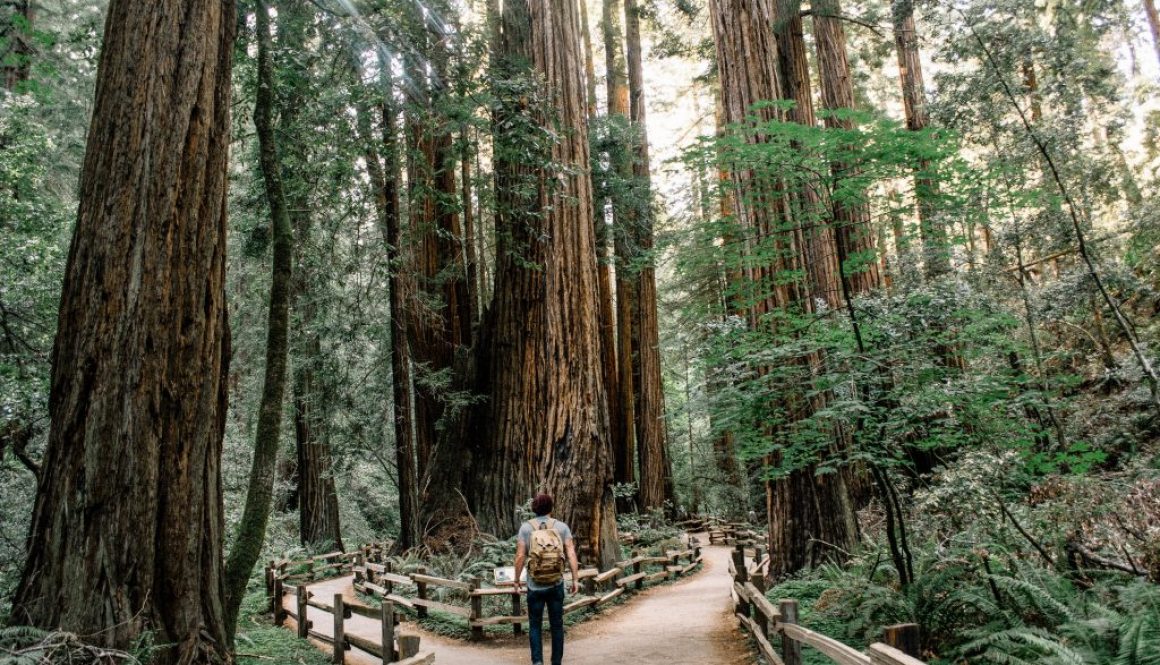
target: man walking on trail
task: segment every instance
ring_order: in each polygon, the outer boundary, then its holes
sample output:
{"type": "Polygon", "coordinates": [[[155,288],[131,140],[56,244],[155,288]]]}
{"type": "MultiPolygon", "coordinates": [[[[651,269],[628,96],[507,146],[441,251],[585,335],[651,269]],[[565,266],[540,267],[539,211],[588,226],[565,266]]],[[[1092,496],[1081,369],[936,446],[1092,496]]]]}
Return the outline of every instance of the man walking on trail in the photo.
{"type": "Polygon", "coordinates": [[[564,646],[563,611],[565,592],[563,576],[566,558],[572,573],[571,592],[576,595],[578,588],[578,563],[572,534],[568,525],[551,517],[553,498],[545,493],[540,493],[533,499],[532,509],[536,517],[522,524],[517,541],[514,582],[515,592],[519,593],[521,576],[527,563],[527,601],[529,621],[529,634],[532,665],[543,665],[542,622],[545,605],[548,610],[551,635],[552,665],[562,665],[564,646]]]}

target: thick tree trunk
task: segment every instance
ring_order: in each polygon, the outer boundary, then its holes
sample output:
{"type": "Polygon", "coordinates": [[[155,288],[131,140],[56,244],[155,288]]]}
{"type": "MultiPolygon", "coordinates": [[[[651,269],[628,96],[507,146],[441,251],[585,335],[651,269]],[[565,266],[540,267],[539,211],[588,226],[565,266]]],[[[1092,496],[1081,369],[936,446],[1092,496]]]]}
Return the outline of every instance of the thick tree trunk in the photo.
{"type": "MultiPolygon", "coordinates": [[[[299,522],[301,543],[307,547],[317,550],[343,549],[339,508],[329,444],[325,433],[326,421],[323,392],[317,384],[318,376],[313,368],[304,368],[295,373],[294,421],[296,440],[299,522]]],[[[319,361],[322,356],[318,338],[314,337],[308,342],[311,346],[306,362],[319,361]]]]}
{"type": "MultiPolygon", "coordinates": [[[[843,281],[843,294],[846,298],[866,293],[881,286],[881,278],[875,244],[876,236],[871,226],[870,210],[866,203],[858,201],[831,200],[830,205],[838,254],[842,261],[840,277],[843,281]]],[[[815,0],[813,7],[814,33],[817,51],[822,107],[828,111],[852,111],[854,107],[854,92],[847,51],[845,32],[840,18],[841,10],[839,0],[815,0]]],[[[856,178],[859,171],[840,161],[831,164],[831,171],[834,181],[830,191],[836,190],[841,177],[856,178]]],[[[825,121],[826,127],[838,129],[853,129],[854,123],[849,119],[827,115],[825,121]]]]}
{"type": "MultiPolygon", "coordinates": [[[[461,496],[469,460],[462,434],[467,408],[450,401],[450,396],[464,389],[464,359],[472,342],[472,296],[467,274],[458,206],[454,148],[448,120],[440,114],[447,88],[433,85],[423,107],[413,110],[410,133],[412,164],[410,208],[411,233],[415,238],[415,269],[419,290],[411,303],[409,341],[419,375],[415,377],[415,438],[419,458],[420,524],[421,536],[431,544],[441,546],[447,538],[466,531],[461,523],[469,515],[461,496]],[[435,379],[448,376],[450,384],[435,379]],[[456,357],[461,359],[456,371],[456,357]]],[[[441,43],[429,48],[438,81],[447,80],[447,54],[441,43]]]]}
{"type": "Polygon", "coordinates": [[[644,89],[640,17],[636,0],[624,0],[626,45],[630,99],[630,116],[633,133],[633,185],[631,189],[630,212],[626,225],[635,246],[635,299],[633,303],[633,319],[636,401],[641,507],[646,510],[661,508],[674,499],[670,456],[666,440],[666,424],[659,336],[656,281],[652,255],[654,243],[651,178],[644,89]]]}
{"type": "MultiPolygon", "coordinates": [[[[840,304],[840,290],[838,286],[838,262],[836,256],[833,228],[821,210],[820,187],[802,187],[793,193],[791,202],[799,220],[797,226],[800,232],[804,264],[808,275],[811,298],[822,299],[832,307],[840,304]]],[[[810,127],[816,126],[817,120],[814,108],[807,49],[804,37],[804,28],[798,2],[791,0],[777,0],[777,15],[774,21],[778,51],[779,72],[782,98],[795,101],[795,106],[788,116],[796,123],[810,127]]]]}
{"type": "Polygon", "coordinates": [[[224,525],[220,464],[226,409],[226,382],[229,348],[225,301],[225,260],[231,59],[236,22],[232,0],[111,0],[79,193],[79,212],[63,285],[50,391],[51,426],[30,534],[28,558],[12,609],[14,622],[70,631],[107,646],[129,649],[148,631],[160,648],[156,663],[223,663],[231,661],[223,602],[222,549],[224,525]],[[165,99],[165,105],[149,105],[147,99],[165,99]]]}
{"type": "MultiPolygon", "coordinates": [[[[616,379],[607,385],[616,479],[617,484],[636,483],[637,441],[632,325],[636,283],[629,277],[626,264],[630,249],[624,226],[627,204],[623,191],[613,191],[607,204],[612,211],[614,256],[607,261],[609,273],[615,262],[615,316],[606,318],[615,339],[616,379]]],[[[622,0],[603,0],[601,25],[606,59],[607,117],[611,120],[619,119],[618,127],[627,127],[629,115],[629,93],[621,21],[622,0]]],[[[632,178],[632,167],[627,151],[614,151],[612,169],[617,177],[626,182],[632,178]]],[[[622,498],[619,509],[629,511],[631,502],[622,498]]],[[[607,239],[601,244],[607,253],[607,239]]]]}
{"type": "MultiPolygon", "coordinates": [[[[927,127],[928,121],[923,74],[913,11],[913,0],[896,0],[893,6],[893,27],[902,91],[902,97],[907,128],[913,131],[922,131],[927,127]]],[[[937,182],[933,176],[931,163],[924,160],[915,166],[915,192],[918,210],[920,237],[922,241],[924,272],[928,279],[935,278],[950,272],[950,250],[948,234],[942,220],[938,219],[932,201],[937,195],[937,182]]]]}
{"type": "Polygon", "coordinates": [[[490,323],[490,353],[484,356],[491,398],[486,406],[489,436],[482,447],[481,473],[472,486],[476,514],[483,527],[505,537],[515,532],[520,522],[516,508],[541,487],[556,495],[556,514],[572,526],[582,559],[610,566],[618,555],[612,483],[613,472],[606,397],[602,380],[598,318],[598,287],[579,24],[575,2],[568,0],[504,2],[499,57],[495,142],[499,245],[495,292],[490,323]],[[507,86],[545,91],[535,98],[513,93],[507,86]]]}
{"type": "MultiPolygon", "coordinates": [[[[745,123],[754,102],[781,98],[783,92],[778,69],[778,45],[774,41],[774,8],[772,0],[713,0],[710,4],[721,84],[724,122],[745,123]]],[[[775,552],[775,570],[782,575],[807,565],[817,557],[809,544],[811,538],[833,537],[840,548],[858,535],[850,529],[854,514],[841,473],[816,479],[811,465],[775,482],[765,482],[765,505],[769,522],[771,551],[775,552]]],[[[800,270],[805,259],[799,234],[787,222],[788,211],[778,183],[762,182],[743,169],[729,173],[736,196],[731,198],[741,228],[750,237],[760,241],[767,251],[776,247],[777,261],[750,268],[745,282],[760,289],[746,315],[753,329],[767,325],[763,315],[776,309],[798,309],[808,313],[813,310],[809,284],[787,283],[781,278],[787,270],[800,270]]],[[[787,413],[805,416],[818,406],[800,396],[780,408],[787,413]]],[[[766,108],[755,111],[760,119],[776,118],[777,110],[766,108]]],[[[805,356],[797,362],[816,366],[819,359],[805,356]]],[[[778,459],[772,455],[763,461],[767,465],[778,463],[778,459]]],[[[760,137],[752,134],[748,140],[759,141],[760,137]]]]}
{"type": "Polygon", "coordinates": [[[261,2],[256,11],[256,31],[258,43],[258,73],[254,119],[259,145],[259,155],[273,232],[273,274],[271,285],[264,385],[260,404],[255,444],[244,510],[226,566],[226,598],[225,613],[228,631],[232,635],[250,574],[261,553],[272,502],[285,392],[289,344],[289,306],[291,298],[294,236],[283,185],[282,168],[273,119],[276,91],[268,8],[261,2]]]}
{"type": "Polygon", "coordinates": [[[0,42],[5,46],[5,50],[0,52],[0,77],[3,81],[4,89],[10,91],[18,90],[29,79],[31,68],[33,33],[33,26],[36,8],[31,0],[7,0],[5,10],[7,14],[0,23],[0,42]]]}

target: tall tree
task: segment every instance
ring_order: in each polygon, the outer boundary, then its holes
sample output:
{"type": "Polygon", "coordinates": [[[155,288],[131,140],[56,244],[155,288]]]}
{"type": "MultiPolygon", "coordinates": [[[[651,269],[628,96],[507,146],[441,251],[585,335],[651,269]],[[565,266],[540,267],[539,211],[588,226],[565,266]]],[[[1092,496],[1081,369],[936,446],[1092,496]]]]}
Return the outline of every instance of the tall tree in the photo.
{"type": "Polygon", "coordinates": [[[0,53],[0,75],[5,90],[14,91],[29,79],[33,51],[32,44],[33,23],[35,19],[35,7],[32,0],[8,0],[5,15],[0,21],[0,44],[5,48],[0,53]]]}
{"type": "Polygon", "coordinates": [[[632,265],[622,264],[635,274],[632,327],[634,375],[640,480],[641,507],[645,509],[660,508],[673,498],[671,463],[667,447],[657,305],[657,290],[653,258],[654,240],[651,173],[647,128],[642,57],[640,13],[636,0],[624,0],[626,45],[633,155],[632,181],[627,218],[622,232],[628,232],[633,250],[632,265]]]}
{"type": "Polygon", "coordinates": [[[540,486],[554,492],[561,517],[572,526],[582,558],[610,566],[618,554],[612,484],[613,474],[607,405],[600,365],[597,274],[579,23],[574,0],[504,2],[496,73],[495,148],[498,241],[496,283],[483,373],[490,389],[486,410],[488,436],[480,450],[480,473],[472,487],[476,516],[484,527],[501,534],[512,534],[520,523],[515,509],[540,486]]]}
{"type": "Polygon", "coordinates": [[[305,114],[310,110],[311,82],[309,38],[315,17],[314,6],[305,0],[281,0],[277,17],[278,52],[287,56],[274,63],[278,94],[274,95],[277,120],[274,136],[277,143],[280,168],[285,182],[286,207],[296,239],[293,289],[294,319],[292,346],[294,359],[293,384],[293,411],[296,459],[295,474],[300,540],[304,546],[331,549],[342,549],[341,526],[330,444],[328,396],[333,390],[325,366],[327,361],[322,349],[320,301],[325,297],[320,285],[322,278],[314,255],[315,205],[312,200],[311,147],[308,140],[311,118],[305,114]]]}
{"type": "Polygon", "coordinates": [[[225,305],[225,258],[228,146],[235,8],[232,0],[113,0],[109,5],[87,150],[81,176],[78,217],[63,285],[51,383],[51,425],[29,540],[28,558],[14,602],[13,620],[52,629],[65,629],[111,647],[130,648],[148,631],[161,647],[155,663],[224,663],[230,661],[223,597],[222,548],[224,525],[220,464],[226,412],[226,375],[230,350],[225,305]]]}
{"type": "Polygon", "coordinates": [[[272,502],[286,382],[294,237],[283,182],[274,116],[277,95],[269,10],[263,1],[256,10],[257,60],[257,87],[254,112],[254,121],[258,136],[260,161],[271,218],[273,244],[272,275],[266,350],[266,367],[253,456],[244,510],[226,566],[226,596],[225,613],[228,631],[232,635],[250,574],[261,553],[272,502]]]}
{"type": "MultiPolygon", "coordinates": [[[[610,147],[610,155],[608,197],[601,205],[610,209],[614,225],[612,241],[614,253],[607,262],[610,270],[615,263],[615,317],[608,317],[607,323],[615,333],[616,373],[615,382],[608,385],[616,483],[627,484],[636,482],[636,448],[637,442],[632,328],[635,282],[630,278],[626,258],[630,246],[624,223],[630,203],[623,186],[632,180],[631,156],[620,141],[610,147]]],[[[622,0],[603,0],[601,27],[605,51],[606,69],[607,116],[610,133],[628,126],[630,107],[622,23],[622,0]]],[[[607,253],[607,238],[600,244],[607,253]]],[[[621,508],[626,510],[629,506],[622,503],[621,508]]]]}
{"type": "Polygon", "coordinates": [[[376,141],[373,135],[371,113],[366,103],[357,103],[359,134],[364,147],[369,178],[373,190],[377,221],[383,238],[390,275],[389,280],[390,354],[392,393],[392,421],[396,452],[395,457],[400,519],[399,547],[406,550],[419,545],[418,491],[417,470],[412,419],[412,383],[406,312],[407,288],[413,288],[407,277],[410,273],[404,267],[400,193],[401,165],[398,132],[399,121],[394,89],[388,68],[384,67],[384,93],[380,107],[381,123],[381,141],[376,141]]]}
{"type": "Polygon", "coordinates": [[[413,73],[415,102],[409,110],[408,130],[410,177],[409,217],[417,288],[408,312],[411,327],[408,336],[415,365],[415,440],[419,463],[420,493],[420,528],[423,536],[435,542],[446,535],[465,532],[458,520],[467,516],[461,495],[468,458],[463,447],[466,406],[454,403],[454,396],[465,388],[467,369],[463,366],[473,341],[471,284],[468,279],[464,235],[461,223],[452,129],[447,113],[451,88],[447,80],[450,51],[449,35],[444,33],[442,25],[425,14],[416,18],[423,22],[431,78],[413,73]]]}
{"type": "MultiPolygon", "coordinates": [[[[729,202],[738,227],[747,239],[744,284],[732,288],[753,289],[746,301],[745,313],[751,329],[760,330],[769,326],[768,315],[774,311],[813,313],[813,302],[801,280],[786,280],[784,276],[802,272],[802,252],[780,184],[743,167],[728,173],[731,182],[729,202]]],[[[776,107],[754,105],[759,102],[781,98],[783,92],[778,73],[778,47],[771,22],[775,9],[771,0],[711,0],[710,5],[725,124],[745,125],[755,116],[759,122],[780,118],[776,107]]],[[[776,553],[774,572],[785,575],[806,565],[817,555],[811,553],[810,538],[818,538],[844,549],[857,540],[853,510],[842,473],[816,477],[812,465],[765,485],[771,552],[776,553]]],[[[819,407],[802,392],[777,408],[786,414],[790,424],[819,407]]],[[[755,145],[763,142],[761,133],[743,129],[746,141],[755,145]]],[[[814,366],[818,361],[808,354],[794,361],[814,366]]],[[[782,460],[771,454],[763,462],[777,466],[782,460]]],[[[769,369],[758,367],[757,372],[764,374],[769,369]]]]}
{"type": "MultiPolygon", "coordinates": [[[[907,128],[913,131],[922,131],[929,125],[929,118],[926,102],[922,66],[914,17],[913,0],[895,0],[892,11],[894,35],[901,82],[903,104],[907,128]]],[[[930,161],[920,161],[915,167],[915,190],[919,220],[920,236],[923,248],[924,272],[929,277],[936,277],[950,272],[949,238],[945,227],[934,211],[933,199],[937,194],[937,183],[932,174],[930,161]]]]}
{"type": "MultiPolygon", "coordinates": [[[[833,226],[827,215],[821,214],[820,187],[815,185],[798,188],[792,192],[791,203],[796,213],[797,223],[801,238],[804,263],[808,274],[811,297],[824,299],[831,307],[837,305],[841,299],[837,283],[839,271],[834,242],[833,226]]],[[[777,0],[774,22],[777,43],[781,98],[795,102],[788,118],[797,123],[811,128],[817,124],[803,21],[798,0],[777,0]]]]}
{"type": "MultiPolygon", "coordinates": [[[[831,166],[834,182],[829,206],[834,228],[835,244],[840,261],[843,295],[847,298],[882,286],[875,246],[876,236],[871,226],[870,210],[856,193],[851,200],[846,200],[846,195],[838,195],[841,180],[856,178],[858,173],[847,164],[835,161],[831,166]]],[[[824,120],[827,127],[848,130],[854,128],[853,120],[838,113],[854,110],[854,91],[839,0],[815,0],[813,7],[814,34],[816,45],[822,105],[829,112],[824,120]]]]}

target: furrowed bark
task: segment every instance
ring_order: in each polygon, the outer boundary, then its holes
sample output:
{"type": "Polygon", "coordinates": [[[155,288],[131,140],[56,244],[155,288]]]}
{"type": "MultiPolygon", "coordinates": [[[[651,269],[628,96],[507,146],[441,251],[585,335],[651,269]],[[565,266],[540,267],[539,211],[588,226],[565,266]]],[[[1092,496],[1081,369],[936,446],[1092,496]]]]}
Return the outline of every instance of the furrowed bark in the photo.
{"type": "Polygon", "coordinates": [[[651,173],[647,128],[639,9],[636,0],[624,0],[626,45],[633,151],[633,182],[627,227],[636,250],[634,258],[635,298],[632,304],[633,315],[636,406],[641,507],[646,510],[661,508],[674,499],[670,456],[667,448],[664,397],[662,381],[655,269],[652,255],[654,244],[651,173]]]}
{"type": "Polygon", "coordinates": [[[610,566],[618,553],[612,483],[613,471],[606,398],[600,368],[598,288],[579,22],[575,3],[566,0],[504,2],[498,58],[501,84],[495,117],[498,252],[495,294],[489,324],[490,353],[484,368],[491,394],[486,409],[488,438],[481,448],[483,472],[472,486],[476,515],[482,526],[504,537],[515,532],[521,522],[515,508],[542,487],[555,494],[558,516],[572,526],[581,558],[610,566]],[[515,94],[504,86],[546,91],[543,97],[515,94]]]}
{"type": "Polygon", "coordinates": [[[228,0],[113,0],[109,5],[87,150],[81,174],[78,215],[63,283],[50,389],[51,424],[28,544],[28,557],[14,601],[12,621],[82,635],[101,645],[129,650],[147,630],[161,647],[154,663],[230,663],[224,603],[222,548],[224,525],[220,464],[225,421],[229,340],[225,302],[225,257],[231,63],[236,22],[234,3],[228,0]]]}

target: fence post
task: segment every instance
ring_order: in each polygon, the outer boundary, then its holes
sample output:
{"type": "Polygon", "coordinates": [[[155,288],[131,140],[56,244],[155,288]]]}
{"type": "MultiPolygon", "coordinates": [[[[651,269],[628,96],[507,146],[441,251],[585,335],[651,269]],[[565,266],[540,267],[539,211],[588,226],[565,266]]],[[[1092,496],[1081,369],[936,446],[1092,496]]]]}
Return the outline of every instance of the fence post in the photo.
{"type": "Polygon", "coordinates": [[[308,618],[308,601],[309,597],[306,585],[300,585],[296,587],[297,597],[297,604],[298,614],[297,627],[298,637],[303,639],[307,638],[310,625],[308,618]]]}
{"type": "Polygon", "coordinates": [[[884,643],[914,657],[919,657],[921,636],[919,625],[914,623],[903,623],[884,627],[884,643]]]}
{"type": "Polygon", "coordinates": [[[755,566],[755,572],[759,574],[763,574],[763,570],[761,566],[763,552],[763,548],[758,544],[755,548],[755,556],[754,560],[755,566]]]}
{"type": "Polygon", "coordinates": [[[420,637],[417,635],[399,635],[398,639],[399,643],[399,653],[400,661],[409,658],[418,653],[420,645],[420,637]]]}
{"type": "Polygon", "coordinates": [[[735,581],[742,584],[748,581],[748,573],[745,561],[744,549],[742,545],[736,545],[732,554],[735,572],[735,581]]]}
{"type": "Polygon", "coordinates": [[[474,593],[480,589],[481,585],[481,581],[479,577],[472,577],[469,582],[472,595],[470,596],[471,606],[471,612],[469,620],[469,624],[471,628],[471,641],[481,641],[484,636],[484,631],[482,626],[475,624],[478,620],[482,619],[482,597],[474,593]]]}
{"type": "MultiPolygon", "coordinates": [[[[782,632],[782,651],[784,665],[802,665],[801,644],[782,632]]],[[[781,622],[787,624],[798,624],[798,604],[796,600],[790,599],[782,599],[779,603],[780,612],[782,616],[781,622]]]]}
{"type": "MultiPolygon", "coordinates": [[[[380,579],[388,594],[394,594],[394,583],[388,579],[380,579]]],[[[383,564],[385,572],[389,574],[393,572],[392,564],[388,561],[383,564]]]]}
{"type": "MultiPolygon", "coordinates": [[[[416,582],[417,590],[417,598],[421,600],[427,600],[427,584],[424,582],[416,582]]],[[[418,618],[426,618],[428,615],[427,607],[423,605],[416,605],[415,609],[418,618]]],[[[425,567],[418,567],[417,572],[421,575],[425,575],[427,571],[425,567]]]]}
{"type": "MultiPolygon", "coordinates": [[[[768,639],[769,635],[769,630],[768,617],[762,612],[755,608],[751,614],[755,620],[762,635],[768,639]]],[[[751,581],[754,587],[764,595],[766,589],[765,577],[759,572],[755,572],[751,577],[751,581]]]]}
{"type": "MultiPolygon", "coordinates": [[[[521,616],[523,613],[521,605],[521,595],[518,590],[513,589],[513,593],[511,595],[511,602],[512,616],[521,616]]],[[[520,636],[523,632],[523,627],[521,622],[512,623],[513,629],[513,635],[520,636]]]]}
{"type": "Polygon", "coordinates": [[[340,665],[344,663],[346,646],[344,618],[345,613],[344,598],[341,593],[335,593],[333,599],[334,630],[333,635],[333,655],[332,662],[340,665]]]}
{"type": "MultiPolygon", "coordinates": [[[[642,564],[639,562],[633,562],[633,574],[637,574],[641,572],[642,564]]],[[[643,579],[637,579],[634,584],[634,589],[639,590],[643,588],[643,579]]],[[[633,554],[634,560],[640,556],[640,549],[634,549],[633,554]]]]}
{"type": "Polygon", "coordinates": [[[284,623],[285,615],[283,607],[283,599],[284,595],[283,582],[275,570],[273,584],[272,608],[271,609],[275,626],[282,626],[284,623]]]}
{"type": "Polygon", "coordinates": [[[396,662],[395,655],[395,620],[394,603],[391,601],[384,600],[381,607],[381,636],[383,651],[383,663],[389,663],[396,662]]]}

